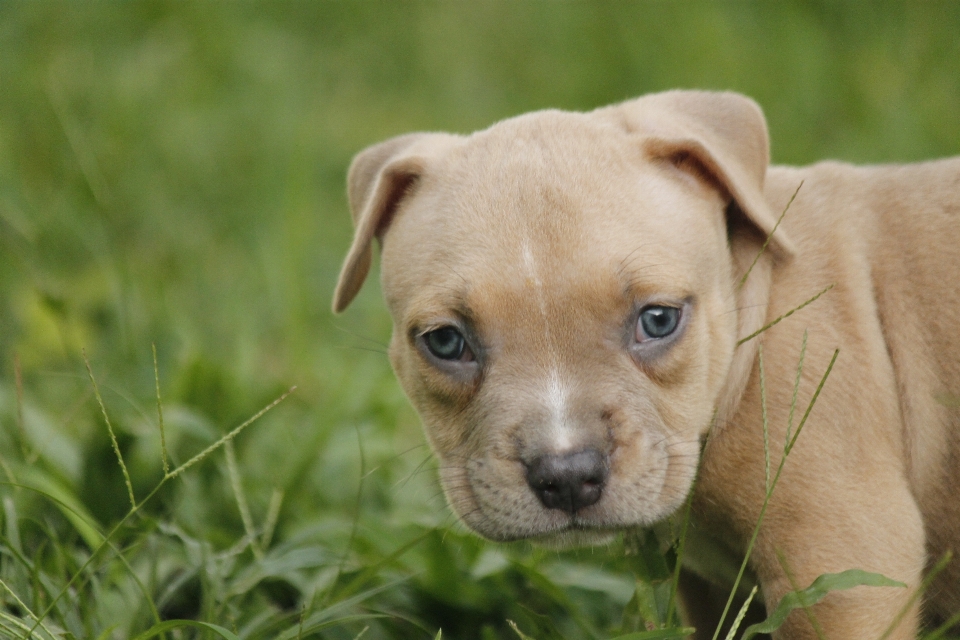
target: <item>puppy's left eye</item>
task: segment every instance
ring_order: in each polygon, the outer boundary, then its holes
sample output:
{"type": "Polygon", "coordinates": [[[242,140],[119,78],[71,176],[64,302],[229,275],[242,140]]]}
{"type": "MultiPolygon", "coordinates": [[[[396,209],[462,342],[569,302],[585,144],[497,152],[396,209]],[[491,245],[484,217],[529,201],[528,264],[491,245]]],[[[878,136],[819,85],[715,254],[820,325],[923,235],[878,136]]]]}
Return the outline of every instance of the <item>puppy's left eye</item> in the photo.
{"type": "Polygon", "coordinates": [[[430,353],[439,359],[450,361],[472,361],[474,357],[470,348],[462,334],[456,329],[452,327],[443,327],[423,334],[423,338],[430,353]]]}
{"type": "Polygon", "coordinates": [[[654,305],[644,308],[639,315],[636,331],[636,341],[641,342],[664,338],[675,332],[679,326],[680,314],[680,309],[675,307],[654,305]]]}

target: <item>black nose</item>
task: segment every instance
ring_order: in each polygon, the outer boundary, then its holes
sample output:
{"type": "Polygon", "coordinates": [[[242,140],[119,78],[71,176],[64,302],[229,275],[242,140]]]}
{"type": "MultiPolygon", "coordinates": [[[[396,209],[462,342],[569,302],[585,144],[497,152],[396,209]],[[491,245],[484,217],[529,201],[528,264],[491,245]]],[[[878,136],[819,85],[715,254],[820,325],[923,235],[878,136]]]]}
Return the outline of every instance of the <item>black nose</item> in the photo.
{"type": "Polygon", "coordinates": [[[599,500],[608,474],[608,463],[607,456],[594,449],[588,449],[563,455],[544,455],[527,464],[527,482],[544,506],[550,509],[561,509],[571,514],[595,503],[599,500]]]}

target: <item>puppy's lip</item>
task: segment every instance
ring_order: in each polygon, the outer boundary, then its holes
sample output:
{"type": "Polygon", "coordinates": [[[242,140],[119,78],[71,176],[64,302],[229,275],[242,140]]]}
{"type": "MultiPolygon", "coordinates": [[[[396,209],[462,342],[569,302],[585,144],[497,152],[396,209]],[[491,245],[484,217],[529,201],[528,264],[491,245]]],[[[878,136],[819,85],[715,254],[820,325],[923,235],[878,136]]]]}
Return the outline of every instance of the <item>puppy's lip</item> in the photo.
{"type": "Polygon", "coordinates": [[[580,513],[563,516],[563,521],[540,527],[536,530],[530,530],[515,532],[502,532],[498,535],[493,536],[478,529],[477,532],[501,542],[527,541],[541,544],[558,537],[575,536],[573,537],[607,536],[614,535],[627,527],[627,525],[617,524],[607,524],[600,522],[592,522],[589,517],[583,517],[580,513]]]}
{"type": "Polygon", "coordinates": [[[549,548],[564,549],[588,546],[595,546],[610,543],[625,527],[590,527],[579,525],[572,525],[562,529],[528,538],[529,542],[549,548]]]}

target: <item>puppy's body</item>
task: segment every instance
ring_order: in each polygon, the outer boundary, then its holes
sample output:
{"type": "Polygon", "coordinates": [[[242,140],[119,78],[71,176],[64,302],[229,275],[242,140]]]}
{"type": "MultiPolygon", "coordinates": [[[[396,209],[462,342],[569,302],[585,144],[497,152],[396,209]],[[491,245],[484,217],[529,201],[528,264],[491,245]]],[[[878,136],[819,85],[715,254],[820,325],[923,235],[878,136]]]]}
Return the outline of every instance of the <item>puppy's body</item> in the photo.
{"type": "MultiPolygon", "coordinates": [[[[960,297],[955,283],[960,243],[960,158],[906,166],[855,167],[830,161],[806,168],[771,167],[764,194],[773,207],[782,209],[802,181],[803,185],[782,224],[797,249],[793,261],[773,269],[768,322],[782,315],[832,283],[834,287],[819,300],[767,331],[763,336],[768,411],[774,466],[778,463],[793,393],[789,381],[796,371],[804,330],[809,340],[795,424],[837,347],[840,351],[837,362],[785,470],[758,542],[756,569],[769,604],[791,588],[775,555],[779,548],[794,571],[797,584],[808,585],[818,574],[857,567],[895,576],[915,585],[918,569],[960,545],[960,504],[953,492],[960,484],[960,430],[955,395],[960,386],[960,297]]],[[[758,516],[765,484],[758,368],[754,368],[736,413],[716,431],[704,455],[696,503],[707,532],[725,531],[730,546],[741,549],[758,516]]],[[[891,618],[878,612],[897,611],[902,594],[877,590],[876,597],[889,596],[892,601],[874,612],[857,615],[859,593],[833,594],[817,615],[832,622],[827,637],[877,637],[891,618]]],[[[960,574],[953,563],[929,591],[924,610],[942,619],[960,609],[960,574]]]]}
{"type": "MultiPolygon", "coordinates": [[[[766,481],[757,345],[762,342],[772,468],[778,464],[790,421],[794,382],[805,332],[809,335],[793,429],[837,348],[841,353],[791,457],[765,517],[752,562],[769,607],[792,587],[777,554],[785,558],[795,582],[805,586],[820,574],[856,568],[879,572],[917,587],[928,559],[960,544],[960,508],[951,488],[960,486],[960,429],[955,397],[960,396],[960,301],[952,276],[960,270],[960,159],[900,167],[857,168],[831,162],[800,169],[767,166],[766,126],[756,105],[734,94],[670,92],[585,114],[542,112],[509,120],[468,137],[421,133],[388,141],[360,155],[351,170],[350,193],[358,232],[338,287],[335,309],[347,305],[367,273],[372,238],[383,240],[383,288],[396,325],[390,355],[401,383],[423,418],[451,505],[469,526],[493,539],[532,538],[559,544],[596,542],[625,527],[653,524],[681,505],[696,472],[701,443],[714,425],[703,455],[695,502],[698,529],[741,555],[763,504],[766,481]],[[822,297],[739,347],[737,342],[832,285],[822,297]],[[750,267],[784,207],[802,183],[796,199],[758,261],[750,267]]],[[[876,638],[910,598],[910,590],[864,587],[833,594],[813,609],[828,638],[876,638]]],[[[960,606],[960,572],[948,568],[927,598],[927,611],[942,618],[960,606]]],[[[785,638],[814,637],[805,616],[794,613],[779,633],[785,638]]],[[[914,605],[894,637],[914,637],[920,610],[914,605]]]]}

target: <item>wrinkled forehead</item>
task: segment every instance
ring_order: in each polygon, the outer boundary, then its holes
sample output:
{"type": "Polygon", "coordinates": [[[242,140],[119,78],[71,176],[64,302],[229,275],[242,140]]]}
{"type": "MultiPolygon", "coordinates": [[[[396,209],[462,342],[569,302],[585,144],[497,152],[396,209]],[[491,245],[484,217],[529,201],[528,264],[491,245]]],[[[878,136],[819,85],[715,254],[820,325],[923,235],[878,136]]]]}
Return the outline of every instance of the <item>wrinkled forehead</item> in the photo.
{"type": "Polygon", "coordinates": [[[722,224],[706,215],[703,197],[687,187],[674,170],[645,159],[637,141],[615,125],[591,120],[589,115],[547,112],[506,121],[473,136],[428,167],[415,191],[398,214],[384,242],[384,280],[389,302],[394,309],[416,295],[418,306],[451,304],[450,299],[492,290],[530,292],[534,287],[548,288],[555,297],[566,290],[577,296],[585,288],[627,289],[694,288],[699,263],[703,244],[691,240],[698,226],[707,226],[710,235],[716,235],[722,224]]]}

